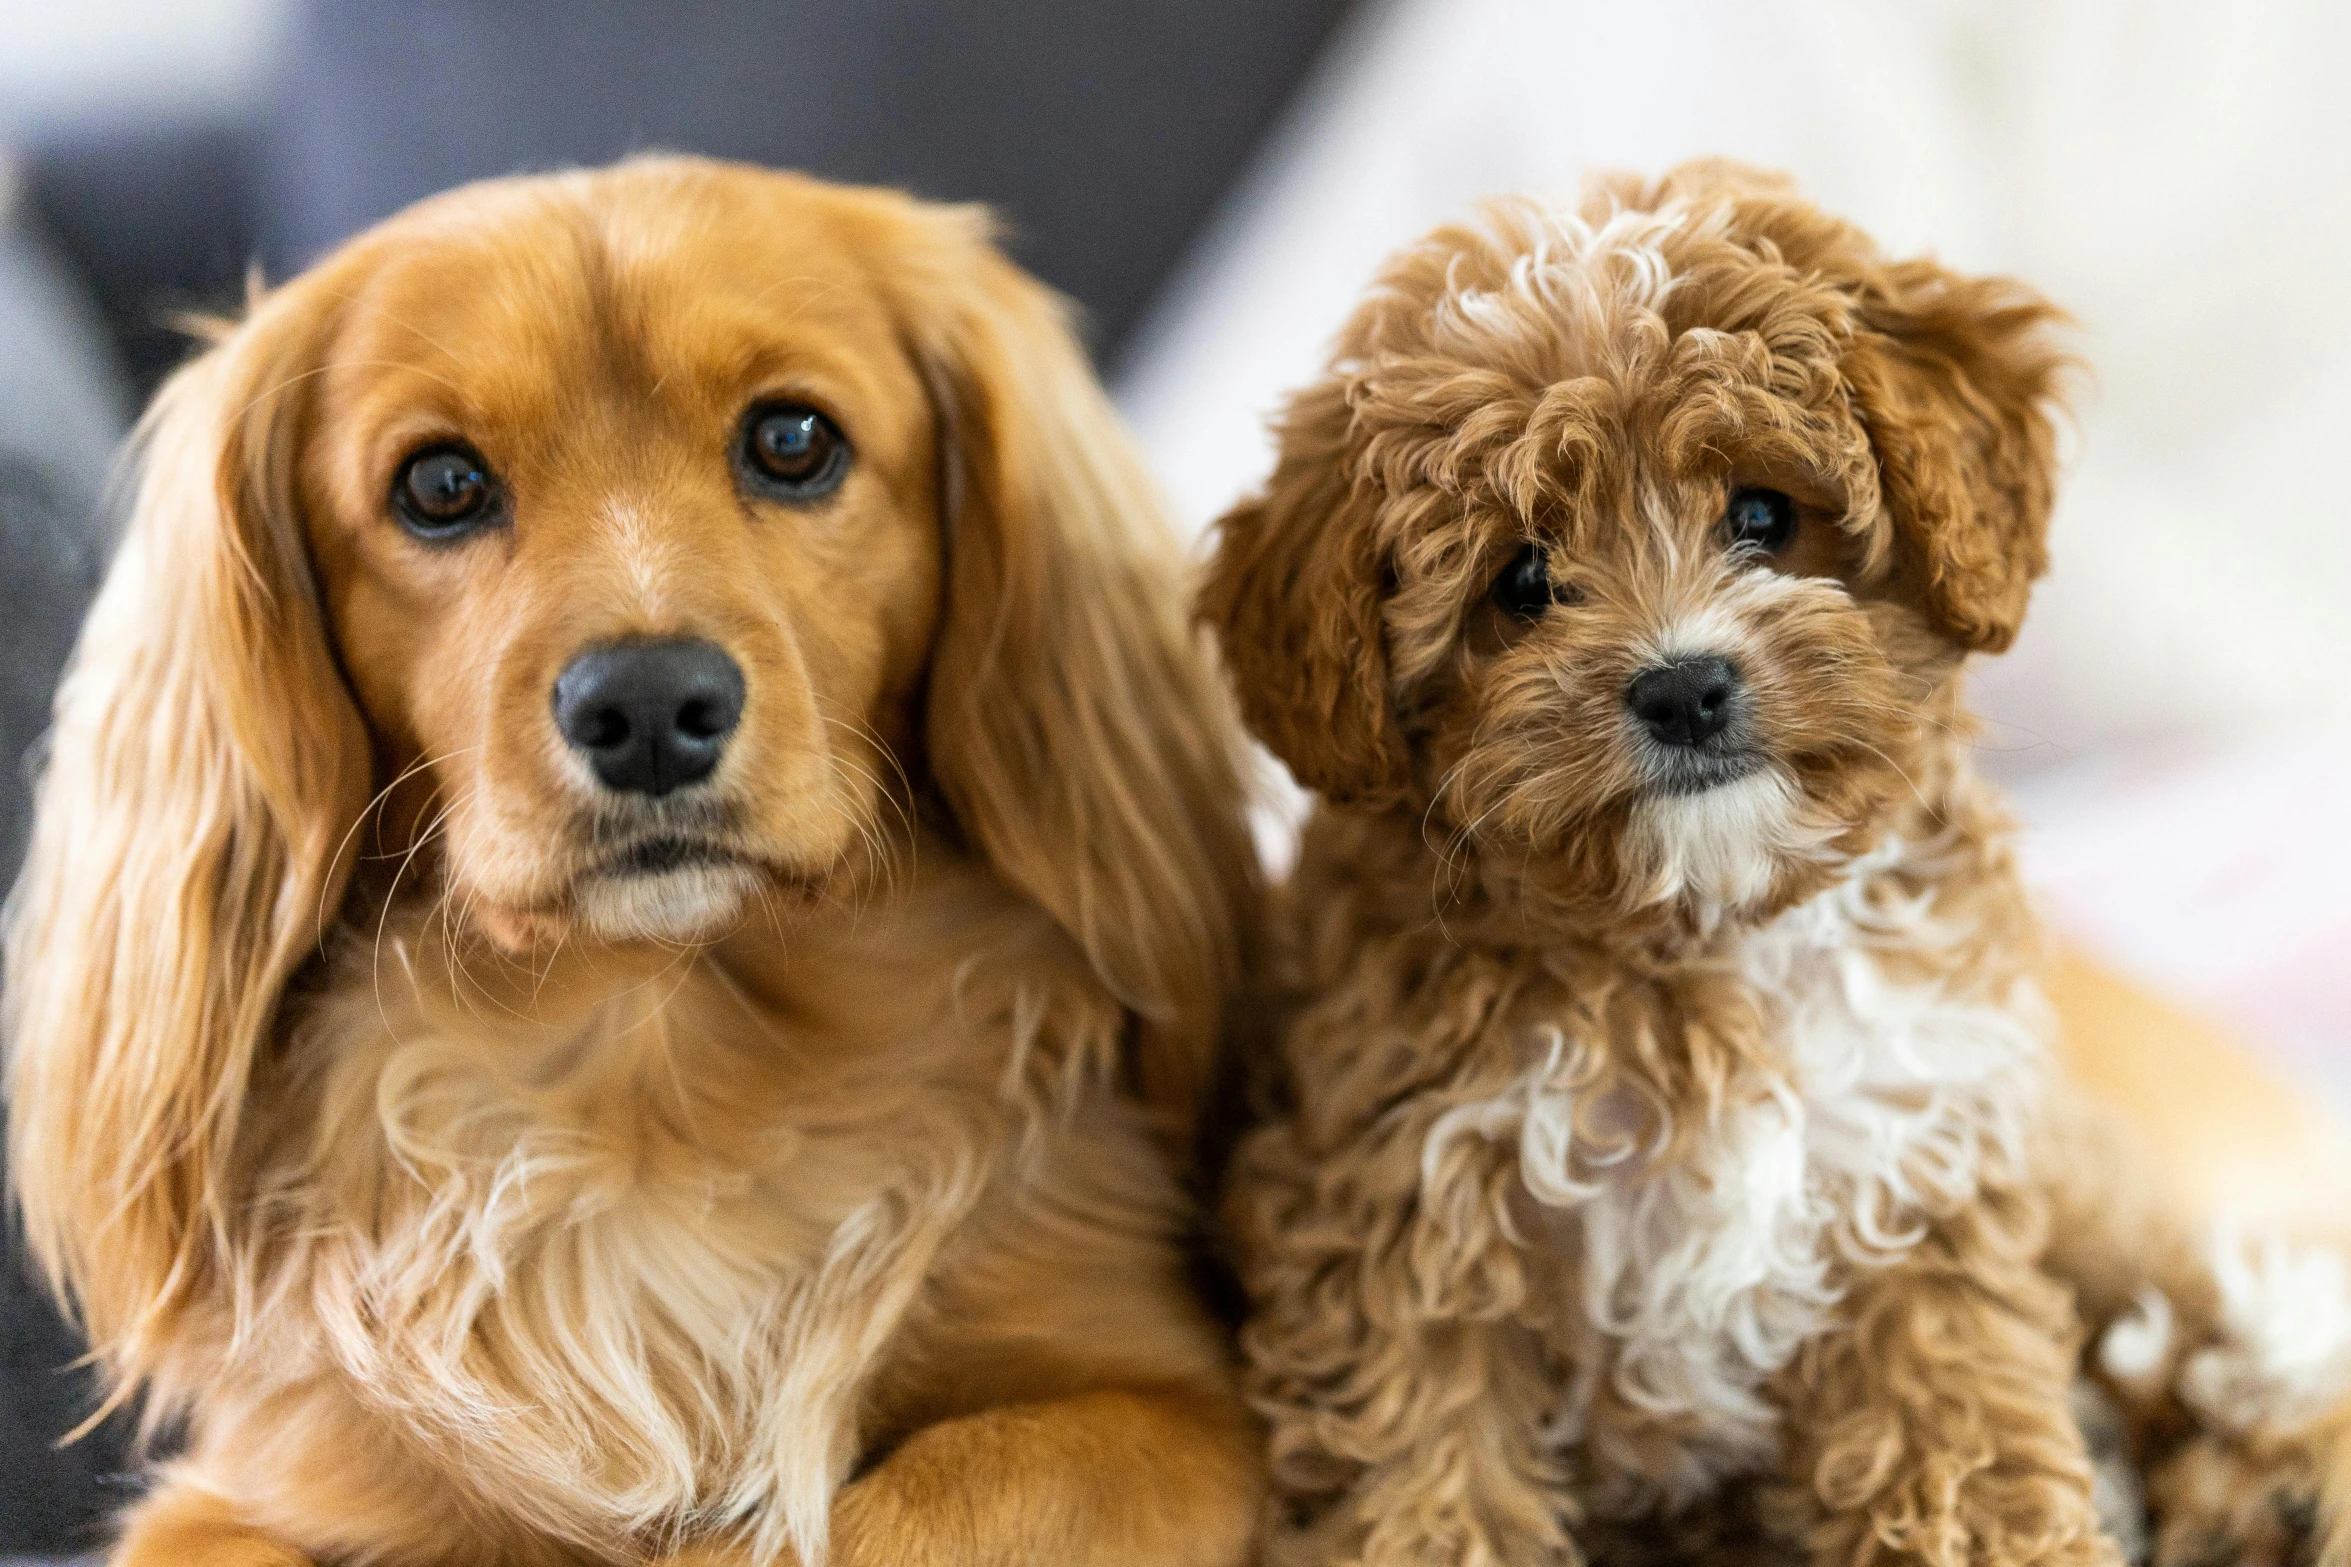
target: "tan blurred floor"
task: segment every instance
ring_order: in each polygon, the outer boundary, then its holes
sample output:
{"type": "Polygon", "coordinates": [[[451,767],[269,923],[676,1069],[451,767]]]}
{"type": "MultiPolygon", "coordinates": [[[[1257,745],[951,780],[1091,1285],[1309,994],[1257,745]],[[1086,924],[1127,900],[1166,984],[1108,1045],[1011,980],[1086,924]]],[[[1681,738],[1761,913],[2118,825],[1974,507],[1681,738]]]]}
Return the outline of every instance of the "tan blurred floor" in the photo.
{"type": "Polygon", "coordinates": [[[2351,1241],[2351,1133],[2324,1095],[2298,1090],[2219,1024],[2162,1000],[2074,951],[2063,952],[2046,985],[2060,1017],[2063,1056],[2076,1081],[2139,1127],[2175,1174],[2185,1195],[2206,1208],[2306,1236],[2327,1235],[2351,1241]]]}

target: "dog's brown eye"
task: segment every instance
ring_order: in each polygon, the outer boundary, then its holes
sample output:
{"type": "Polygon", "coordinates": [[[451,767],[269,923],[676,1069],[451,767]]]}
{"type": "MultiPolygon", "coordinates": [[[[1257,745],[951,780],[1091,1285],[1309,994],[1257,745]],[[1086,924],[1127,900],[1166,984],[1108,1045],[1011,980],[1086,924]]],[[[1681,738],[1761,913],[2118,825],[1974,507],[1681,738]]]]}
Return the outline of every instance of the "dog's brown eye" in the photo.
{"type": "Polygon", "coordinates": [[[1783,492],[1751,486],[1734,492],[1726,510],[1724,524],[1730,546],[1752,546],[1768,554],[1780,554],[1794,539],[1797,529],[1797,513],[1794,501],[1783,492]]]}
{"type": "Polygon", "coordinates": [[[1490,595],[1497,606],[1513,616],[1527,620],[1537,619],[1553,605],[1570,595],[1553,583],[1549,569],[1547,552],[1540,544],[1528,543],[1517,552],[1494,581],[1490,595]]]}
{"type": "Polygon", "coordinates": [[[759,489],[783,499],[805,501],[832,492],[847,471],[849,452],[847,441],[832,420],[813,408],[795,404],[768,404],[755,407],[745,421],[741,460],[747,476],[759,489]]]}
{"type": "Polygon", "coordinates": [[[392,494],[392,507],[410,531],[428,539],[445,539],[467,531],[488,519],[494,512],[495,486],[486,465],[472,449],[455,443],[426,448],[408,459],[396,477],[392,494]]]}

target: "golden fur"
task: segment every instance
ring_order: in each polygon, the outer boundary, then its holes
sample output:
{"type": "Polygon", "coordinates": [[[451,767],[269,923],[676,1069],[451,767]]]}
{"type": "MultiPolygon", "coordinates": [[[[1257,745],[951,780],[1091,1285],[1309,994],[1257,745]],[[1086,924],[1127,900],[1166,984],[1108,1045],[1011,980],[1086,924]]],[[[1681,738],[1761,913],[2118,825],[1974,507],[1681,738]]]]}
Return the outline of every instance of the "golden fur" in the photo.
{"type": "Polygon", "coordinates": [[[136,514],[60,696],[33,848],[8,931],[10,1145],[29,1244],[77,1309],[115,1393],[188,1440],[129,1519],[121,1564],[639,1562],[682,1548],[729,1561],[1230,1563],[1244,1552],[1259,1462],[1219,1333],[1186,1288],[1182,1164],[1246,949],[1255,895],[1224,704],[1180,601],[1178,551],[1057,303],[992,249],[979,214],[720,164],[657,160],[458,190],[389,221],[274,293],[168,384],[147,419],[136,514]],[[745,717],[708,785],[653,804],[598,793],[550,721],[550,682],[585,645],[680,631],[720,642],[746,671],[745,717]],[[806,507],[751,495],[728,462],[747,405],[781,394],[824,409],[855,448],[842,488],[806,507]],[[435,547],[396,526],[385,498],[405,453],[455,437],[479,448],[512,508],[506,526],[435,547]],[[654,830],[698,835],[700,867],[614,871],[608,849],[654,830]]]}
{"type": "Polygon", "coordinates": [[[1279,924],[1293,1003],[1265,1125],[1239,1147],[1227,1205],[1254,1313],[1244,1335],[1252,1396],[1273,1431],[1275,1562],[1520,1563],[1647,1558],[1643,1534],[1668,1517],[1702,1557],[1718,1547],[1697,1515],[1724,1505],[1818,1563],[2111,1563],[2069,1394],[2085,1330],[2125,1321],[2150,1282],[2171,1294],[2177,1334],[2130,1398],[2150,1445],[2183,1352],[2227,1337],[2209,1267],[2172,1210],[2121,1177],[2046,1078],[2037,939],[1995,798],[1969,770],[1962,662],[2011,642],[2040,569],[2054,473],[2055,311],[2021,286],[1893,259],[1768,175],[1698,163],[1653,182],[1603,181],[1576,213],[1505,201],[1400,253],[1343,330],[1328,375],[1291,401],[1270,485],[1225,517],[1204,598],[1253,728],[1321,796],[1279,924]],[[1746,772],[1681,791],[1629,711],[1628,681],[1663,658],[1723,655],[1743,680],[1746,772]],[[1749,486],[1792,496],[1797,533],[1780,554],[1726,544],[1726,501],[1749,486]],[[1547,552],[1555,601],[1521,615],[1501,591],[1529,547],[1547,552]]]}

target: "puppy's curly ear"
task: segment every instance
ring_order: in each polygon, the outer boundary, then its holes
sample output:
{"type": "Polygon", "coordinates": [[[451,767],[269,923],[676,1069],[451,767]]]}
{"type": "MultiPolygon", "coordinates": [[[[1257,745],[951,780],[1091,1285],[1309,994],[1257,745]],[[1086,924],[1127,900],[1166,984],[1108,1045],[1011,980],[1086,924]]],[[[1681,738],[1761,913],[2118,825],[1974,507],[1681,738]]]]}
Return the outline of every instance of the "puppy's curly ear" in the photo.
{"type": "Polygon", "coordinates": [[[121,1380],[149,1367],[154,1339],[229,1264],[226,1238],[244,1201],[233,1179],[240,1114],[287,981],[313,952],[341,894],[340,840],[364,804],[370,763],[364,731],[328,647],[298,515],[295,482],[304,395],[322,303],[318,291],[291,289],[260,302],[246,323],[168,382],[140,428],[143,468],[129,527],[60,689],[26,868],[9,906],[5,1008],[11,1171],[31,1249],[78,1312],[102,1361],[121,1380]]]}
{"type": "Polygon", "coordinates": [[[2046,541],[2057,463],[2052,413],[2069,358],[2053,337],[2064,314],[2024,286],[2006,279],[1965,279],[1931,262],[1909,261],[1871,269],[1859,291],[1858,324],[1842,369],[1877,458],[1882,501],[1891,520],[1897,577],[1917,591],[1932,616],[1957,643],[1975,651],[2000,652],[2012,644],[2025,615],[2032,584],[2048,567],[2046,541]]]}
{"type": "Polygon", "coordinates": [[[1334,377],[1307,389],[1293,400],[1280,428],[1280,461],[1264,492],[1229,511],[1216,526],[1217,544],[1199,600],[1200,616],[1215,628],[1245,717],[1261,741],[1286,763],[1302,784],[1338,804],[1380,805],[1396,799],[1410,784],[1409,752],[1392,706],[1381,613],[1386,584],[1374,526],[1374,501],[1355,485],[1348,449],[1349,412],[1343,387],[1334,377]]]}
{"type": "Polygon", "coordinates": [[[925,723],[931,777],[974,848],[1072,935],[1105,985],[1142,1019],[1130,1065],[1137,1087],[1182,1144],[1219,1071],[1223,1009],[1237,992],[1259,897],[1257,863],[1244,819],[1239,729],[1201,636],[1185,617],[1186,561],[1139,455],[1091,370],[1060,300],[1008,262],[989,241],[982,214],[906,203],[897,212],[905,264],[891,281],[909,292],[901,310],[938,402],[949,566],[944,623],[933,655],[925,723]]]}
{"type": "Polygon", "coordinates": [[[1944,632],[1965,649],[1998,652],[2011,644],[2023,620],[2032,582],[2047,568],[2046,533],[2054,492],[2056,444],[2052,418],[2071,358],[2057,339],[2066,315],[2026,286],[2003,278],[1967,278],[1928,260],[1888,262],[1862,231],[1812,205],[1785,176],[1717,158],[1679,165],[1654,182],[1603,181],[1590,199],[1655,210],[1685,205],[1698,225],[1719,221],[1735,242],[1790,270],[1792,284],[1826,287],[1841,296],[1850,340],[1841,368],[1853,407],[1874,451],[1896,573],[1944,632]]]}

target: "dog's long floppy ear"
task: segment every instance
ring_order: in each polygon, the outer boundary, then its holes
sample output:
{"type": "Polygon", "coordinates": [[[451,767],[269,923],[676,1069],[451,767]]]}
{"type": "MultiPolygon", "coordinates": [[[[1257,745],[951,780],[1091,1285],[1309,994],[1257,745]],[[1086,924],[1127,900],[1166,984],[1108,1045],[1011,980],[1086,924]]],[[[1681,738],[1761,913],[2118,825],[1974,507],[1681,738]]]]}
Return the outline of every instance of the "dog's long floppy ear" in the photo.
{"type": "Polygon", "coordinates": [[[1851,338],[1841,369],[1877,459],[1881,501],[1891,524],[1895,568],[1948,636],[1965,648],[1997,653],[2011,644],[2023,620],[2032,584],[2047,567],[2046,533],[2054,493],[2058,385],[2073,361],[2056,339],[2065,314],[2023,284],[2002,278],[1967,278],[1930,260],[1886,261],[1862,232],[1810,204],[1785,177],[1722,160],[1700,160],[1677,168],[1637,195],[1621,181],[1614,194],[1635,204],[1730,208],[1730,231],[1804,276],[1831,284],[1851,301],[1851,338]]]}
{"type": "Polygon", "coordinates": [[[1237,991],[1257,901],[1257,872],[1238,779],[1239,732],[1202,636],[1186,620],[1185,560],[1138,453],[1096,380],[1058,299],[1003,258],[988,239],[984,218],[969,210],[913,208],[923,255],[909,271],[908,329],[934,383],[941,419],[948,562],[945,619],[933,655],[924,734],[932,779],[972,845],[1075,938],[1099,976],[1142,1020],[1131,1068],[1138,1088],[1179,1139],[1186,1135],[1217,1075],[1224,1010],[1237,991]]]}
{"type": "Polygon", "coordinates": [[[1296,395],[1281,423],[1278,467],[1262,493],[1236,506],[1216,524],[1217,544],[1200,598],[1200,615],[1216,629],[1245,717],[1261,741],[1285,762],[1301,783],[1335,803],[1375,805],[1391,801],[1409,784],[1409,753],[1393,710],[1381,615],[1386,576],[1376,548],[1372,498],[1358,487],[1348,451],[1349,411],[1342,383],[1330,376],[1296,395]]]}
{"type": "Polygon", "coordinates": [[[1968,649],[1997,653],[2009,647],[2023,622],[2033,582],[2048,568],[2047,535],[2058,460],[2052,419],[2060,377],[2071,362],[2052,337],[2063,313],[2023,285],[2000,278],[1967,279],[1928,261],[1906,261],[1874,269],[1860,290],[1859,324],[1844,363],[1844,375],[1878,461],[1882,501],[1893,524],[1896,569],[1918,592],[1947,635],[1968,649]]]}
{"type": "Polygon", "coordinates": [[[143,468],[128,529],[59,692],[27,866],[11,900],[6,934],[9,1150],[29,1246],[80,1315],[102,1360],[121,1378],[146,1368],[154,1336],[223,1265],[237,1202],[231,1172],[242,1104],[287,981],[313,952],[341,894],[341,839],[364,805],[370,759],[363,729],[328,648],[297,512],[294,471],[319,305],[297,287],[259,301],[246,323],[169,381],[140,428],[143,468]]]}

